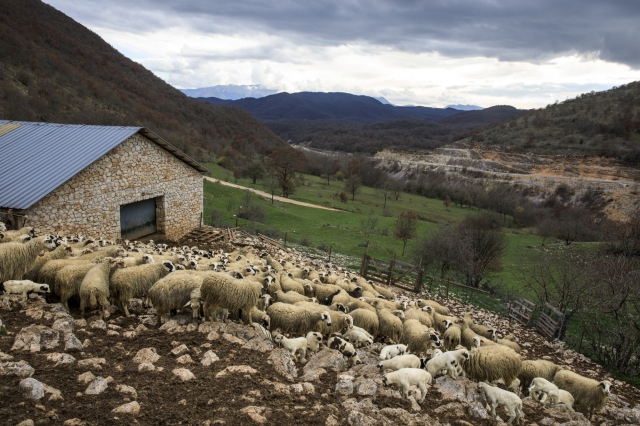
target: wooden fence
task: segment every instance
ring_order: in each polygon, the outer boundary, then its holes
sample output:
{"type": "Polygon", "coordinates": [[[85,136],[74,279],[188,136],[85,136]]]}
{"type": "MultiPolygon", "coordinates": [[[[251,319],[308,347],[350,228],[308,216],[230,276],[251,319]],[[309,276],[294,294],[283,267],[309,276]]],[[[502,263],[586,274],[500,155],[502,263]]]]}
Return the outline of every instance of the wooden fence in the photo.
{"type": "Polygon", "coordinates": [[[536,330],[549,339],[555,338],[557,333],[559,332],[564,320],[564,314],[560,311],[548,303],[546,303],[536,323],[536,330]]]}
{"type": "Polygon", "coordinates": [[[508,316],[510,318],[515,320],[527,328],[531,324],[535,311],[536,305],[529,301],[525,299],[519,299],[510,304],[508,316]]]}
{"type": "Polygon", "coordinates": [[[421,264],[415,265],[410,264],[393,259],[388,261],[379,259],[375,259],[364,253],[360,273],[363,278],[387,285],[392,285],[409,291],[420,292],[422,288],[422,278],[423,274],[421,264]],[[415,279],[410,278],[412,273],[416,275],[415,279]]]}

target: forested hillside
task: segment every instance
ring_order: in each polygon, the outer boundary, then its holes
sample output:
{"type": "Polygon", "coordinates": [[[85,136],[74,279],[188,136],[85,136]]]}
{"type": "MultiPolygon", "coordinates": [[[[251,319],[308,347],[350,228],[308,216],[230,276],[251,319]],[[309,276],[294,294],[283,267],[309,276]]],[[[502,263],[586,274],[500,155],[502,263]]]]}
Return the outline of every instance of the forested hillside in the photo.
{"type": "Polygon", "coordinates": [[[231,107],[206,105],[185,95],[155,76],[141,65],[125,57],[94,33],[52,7],[37,0],[1,0],[0,5],[0,118],[13,120],[115,125],[136,125],[148,127],[187,153],[201,160],[207,160],[216,155],[233,153],[266,152],[285,143],[263,124],[241,109],[231,107]]]}
{"type": "Polygon", "coordinates": [[[456,139],[470,137],[471,141],[525,151],[530,151],[548,154],[577,154],[613,156],[623,160],[636,162],[640,161],[640,82],[632,82],[606,91],[585,93],[572,99],[550,105],[545,108],[531,111],[521,116],[487,129],[476,130],[460,135],[456,139]]]}

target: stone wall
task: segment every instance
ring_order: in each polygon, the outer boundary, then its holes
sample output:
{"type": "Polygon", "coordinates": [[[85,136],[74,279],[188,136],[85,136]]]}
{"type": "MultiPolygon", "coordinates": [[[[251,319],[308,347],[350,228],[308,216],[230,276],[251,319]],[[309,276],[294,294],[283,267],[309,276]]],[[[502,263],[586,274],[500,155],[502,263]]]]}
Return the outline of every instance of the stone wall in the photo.
{"type": "Polygon", "coordinates": [[[157,197],[156,202],[156,217],[158,232],[163,231],[168,239],[175,241],[199,225],[203,206],[203,188],[202,175],[197,171],[140,134],[135,134],[62,185],[27,210],[28,224],[35,227],[37,234],[54,233],[62,235],[80,233],[87,236],[115,239],[120,238],[120,205],[157,197]]]}

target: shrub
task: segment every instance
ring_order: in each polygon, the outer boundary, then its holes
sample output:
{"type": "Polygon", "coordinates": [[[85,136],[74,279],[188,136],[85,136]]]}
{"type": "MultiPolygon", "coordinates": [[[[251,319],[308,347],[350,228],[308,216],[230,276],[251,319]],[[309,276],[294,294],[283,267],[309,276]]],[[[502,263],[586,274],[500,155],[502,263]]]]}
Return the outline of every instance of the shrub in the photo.
{"type": "Polygon", "coordinates": [[[306,237],[302,237],[299,242],[299,244],[303,246],[308,247],[312,245],[311,241],[306,237]]]}
{"type": "Polygon", "coordinates": [[[317,248],[322,251],[328,252],[330,248],[326,243],[322,242],[319,244],[318,244],[317,248]]]}
{"type": "Polygon", "coordinates": [[[383,209],[382,214],[383,217],[393,217],[393,216],[392,212],[388,209],[383,209]]]}

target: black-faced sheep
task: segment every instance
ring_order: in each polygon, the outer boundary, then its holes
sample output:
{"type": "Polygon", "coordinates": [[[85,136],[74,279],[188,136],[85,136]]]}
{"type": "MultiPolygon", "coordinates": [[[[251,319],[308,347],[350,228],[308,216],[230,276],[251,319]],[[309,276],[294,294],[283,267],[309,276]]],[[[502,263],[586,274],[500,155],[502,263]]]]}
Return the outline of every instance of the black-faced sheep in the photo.
{"type": "Polygon", "coordinates": [[[574,397],[575,403],[575,409],[588,414],[588,419],[591,420],[594,414],[600,411],[606,404],[610,398],[611,390],[611,382],[607,380],[598,382],[597,380],[587,378],[568,370],[559,370],[552,381],[559,388],[568,392],[574,397]]]}
{"type": "Polygon", "coordinates": [[[130,316],[128,309],[128,301],[136,297],[147,298],[149,290],[155,283],[175,269],[174,265],[169,261],[163,261],[159,263],[153,263],[120,269],[114,271],[110,278],[110,288],[112,296],[117,305],[126,316],[130,316]]]}
{"type": "Polygon", "coordinates": [[[230,311],[241,311],[243,322],[250,325],[253,322],[251,316],[251,309],[256,306],[264,288],[262,283],[249,280],[239,280],[223,273],[210,272],[204,279],[201,288],[201,296],[203,303],[205,315],[205,319],[214,315],[216,307],[221,307],[230,311]]]}

